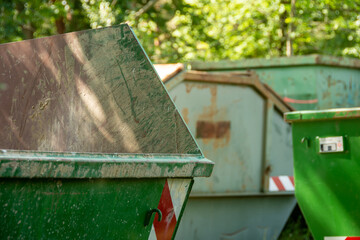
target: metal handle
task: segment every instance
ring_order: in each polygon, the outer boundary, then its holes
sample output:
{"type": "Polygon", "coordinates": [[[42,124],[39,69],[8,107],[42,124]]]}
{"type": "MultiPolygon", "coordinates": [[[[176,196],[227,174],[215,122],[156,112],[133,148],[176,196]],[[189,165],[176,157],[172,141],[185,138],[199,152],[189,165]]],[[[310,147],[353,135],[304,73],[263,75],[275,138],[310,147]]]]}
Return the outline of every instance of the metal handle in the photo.
{"type": "Polygon", "coordinates": [[[309,138],[305,137],[304,136],[301,140],[301,143],[304,143],[305,142],[307,148],[311,147],[310,146],[310,142],[309,138]]]}
{"type": "Polygon", "coordinates": [[[148,211],[145,217],[144,226],[150,225],[149,224],[151,220],[151,218],[153,214],[154,212],[155,214],[158,213],[158,221],[160,222],[162,218],[162,214],[160,210],[156,208],[154,209],[152,209],[148,211]]]}

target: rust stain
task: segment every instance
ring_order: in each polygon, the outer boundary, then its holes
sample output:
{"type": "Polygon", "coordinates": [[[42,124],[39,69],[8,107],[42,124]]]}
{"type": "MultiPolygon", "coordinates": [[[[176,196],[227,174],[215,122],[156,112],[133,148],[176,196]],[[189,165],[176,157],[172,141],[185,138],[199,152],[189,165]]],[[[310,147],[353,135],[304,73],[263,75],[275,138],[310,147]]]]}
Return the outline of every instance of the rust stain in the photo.
{"type": "Polygon", "coordinates": [[[322,99],[326,99],[331,98],[331,92],[329,91],[325,91],[324,93],[323,91],[322,99]]]}
{"type": "Polygon", "coordinates": [[[230,128],[229,130],[225,132],[224,136],[222,138],[218,138],[213,142],[213,146],[214,150],[219,149],[217,148],[222,148],[228,145],[230,140],[230,128]]]}
{"type": "Polygon", "coordinates": [[[194,86],[194,84],[192,84],[186,83],[185,85],[186,89],[186,93],[190,93],[192,89],[194,86]]]}
{"type": "Polygon", "coordinates": [[[327,78],[327,82],[328,88],[331,88],[332,86],[336,86],[337,82],[336,80],[332,79],[331,75],[330,74],[327,78]]]}
{"type": "Polygon", "coordinates": [[[185,85],[186,89],[186,93],[190,93],[193,88],[200,89],[204,89],[211,88],[209,89],[216,88],[216,86],[212,86],[208,84],[191,83],[186,82],[185,85]]]}
{"type": "Polygon", "coordinates": [[[215,84],[214,86],[208,85],[201,85],[197,88],[209,88],[211,96],[210,101],[210,105],[203,108],[203,112],[200,116],[199,114],[199,119],[213,119],[213,118],[219,111],[217,107],[217,87],[215,84]]]}
{"type": "Polygon", "coordinates": [[[272,171],[272,167],[273,166],[269,165],[265,168],[264,173],[264,175],[269,175],[272,171]]]}
{"type": "Polygon", "coordinates": [[[188,116],[189,112],[188,108],[183,108],[181,112],[184,120],[188,125],[189,123],[189,117],[188,116]]]}
{"type": "Polygon", "coordinates": [[[201,139],[204,144],[213,144],[214,149],[220,148],[225,146],[229,144],[230,138],[230,122],[225,120],[226,118],[226,110],[217,108],[218,87],[217,85],[209,84],[200,84],[188,83],[186,89],[187,87],[187,92],[190,92],[192,88],[203,89],[208,89],[210,92],[210,98],[209,105],[204,107],[202,113],[198,115],[197,130],[196,137],[201,139]],[[222,121],[215,121],[220,119],[222,121]]]}
{"type": "Polygon", "coordinates": [[[230,129],[230,122],[228,121],[220,121],[222,122],[218,122],[216,132],[216,138],[221,138],[227,135],[230,129]]]}
{"type": "Polygon", "coordinates": [[[216,124],[212,122],[201,121],[197,121],[196,128],[196,138],[215,138],[216,136],[216,124]]]}
{"type": "Polygon", "coordinates": [[[199,121],[197,122],[196,133],[196,137],[199,138],[214,138],[218,139],[223,138],[229,135],[230,129],[230,122],[228,121],[211,122],[205,121],[199,121]]]}

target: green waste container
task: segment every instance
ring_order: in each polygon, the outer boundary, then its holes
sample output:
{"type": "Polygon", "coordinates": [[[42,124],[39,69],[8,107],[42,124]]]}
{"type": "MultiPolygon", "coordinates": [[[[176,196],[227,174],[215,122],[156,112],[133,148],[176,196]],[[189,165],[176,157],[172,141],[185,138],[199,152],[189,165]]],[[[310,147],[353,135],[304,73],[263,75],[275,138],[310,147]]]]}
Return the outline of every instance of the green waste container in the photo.
{"type": "Polygon", "coordinates": [[[360,236],[360,182],[358,178],[360,170],[360,152],[359,148],[360,144],[360,108],[351,108],[347,109],[336,109],[320,111],[303,111],[287,113],[284,118],[292,124],[294,155],[294,165],[295,191],[297,200],[312,233],[316,240],[322,240],[326,237],[345,236],[360,236]]]}
{"type": "Polygon", "coordinates": [[[227,72],[251,69],[259,75],[260,80],[273,88],[283,99],[297,110],[315,110],[333,108],[356,107],[360,105],[360,75],[360,63],[359,59],[318,55],[302,56],[282,57],[267,59],[263,59],[259,58],[234,61],[225,60],[217,62],[197,62],[191,63],[192,70],[211,71],[225,71],[227,72]]]}
{"type": "Polygon", "coordinates": [[[170,239],[174,237],[195,177],[203,177],[211,175],[213,163],[204,157],[168,95],[141,46],[128,25],[124,24],[113,27],[65,34],[56,36],[0,45],[0,154],[0,239],[170,239]]]}
{"type": "Polygon", "coordinates": [[[195,182],[176,239],[277,239],[296,203],[292,184],[293,168],[291,134],[291,126],[283,120],[283,113],[292,109],[275,93],[267,86],[261,83],[255,73],[251,71],[226,73],[220,73],[185,70],[178,64],[173,65],[154,65],[163,80],[169,92],[206,157],[211,159],[217,164],[211,177],[195,182]],[[272,185],[274,179],[285,184],[281,189],[272,185]]]}

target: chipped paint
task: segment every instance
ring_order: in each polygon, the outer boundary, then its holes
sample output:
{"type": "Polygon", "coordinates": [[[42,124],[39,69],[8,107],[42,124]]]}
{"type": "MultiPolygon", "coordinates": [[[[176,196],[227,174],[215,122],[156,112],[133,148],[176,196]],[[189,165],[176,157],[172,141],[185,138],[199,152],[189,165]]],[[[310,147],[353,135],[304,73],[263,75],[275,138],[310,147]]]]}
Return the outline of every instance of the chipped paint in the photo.
{"type": "Polygon", "coordinates": [[[188,183],[178,187],[177,191],[182,191],[183,198],[176,208],[179,222],[193,183],[193,177],[209,177],[215,164],[204,157],[181,117],[140,44],[127,24],[116,26],[0,45],[0,103],[0,188],[0,218],[4,220],[0,226],[1,235],[13,239],[84,239],[88,238],[105,239],[148,239],[152,224],[144,225],[148,210],[158,208],[162,190],[168,178],[173,178],[173,183],[177,180],[188,183]]]}
{"type": "Polygon", "coordinates": [[[203,121],[197,121],[196,128],[196,138],[222,138],[230,134],[230,122],[228,121],[211,122],[203,121]]]}
{"type": "Polygon", "coordinates": [[[320,120],[331,119],[346,119],[359,118],[360,114],[360,108],[339,108],[337,109],[324,110],[316,111],[302,111],[290,112],[285,114],[284,117],[287,122],[306,121],[320,120]]]}
{"type": "Polygon", "coordinates": [[[353,79],[360,79],[360,61],[357,59],[336,57],[317,55],[311,55],[307,56],[298,56],[264,59],[250,59],[235,61],[205,62],[199,62],[191,63],[191,69],[198,70],[216,72],[222,71],[224,73],[229,74],[235,71],[251,69],[257,73],[261,82],[268,84],[287,102],[293,106],[296,110],[316,110],[333,108],[356,107],[360,106],[360,86],[359,82],[353,79]]]}
{"type": "MultiPolygon", "coordinates": [[[[189,115],[188,117],[189,112],[188,108],[183,108],[181,111],[182,116],[184,120],[188,125],[189,122],[189,115]]],[[[175,99],[174,100],[175,102],[175,99]]]]}
{"type": "Polygon", "coordinates": [[[4,151],[0,156],[0,178],[6,177],[39,178],[121,178],[147,178],[170,177],[199,177],[210,176],[213,167],[213,163],[205,158],[188,155],[158,155],[154,156],[146,155],[131,155],[93,154],[71,153],[73,154],[55,153],[46,153],[27,151],[4,151]]]}

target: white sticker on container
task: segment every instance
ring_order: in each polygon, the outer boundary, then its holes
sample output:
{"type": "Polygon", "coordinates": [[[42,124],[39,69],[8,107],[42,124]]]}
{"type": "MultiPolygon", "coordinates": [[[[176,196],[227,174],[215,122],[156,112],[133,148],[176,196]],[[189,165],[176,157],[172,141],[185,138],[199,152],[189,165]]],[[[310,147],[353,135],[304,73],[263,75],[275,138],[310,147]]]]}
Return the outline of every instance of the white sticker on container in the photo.
{"type": "Polygon", "coordinates": [[[342,152],[344,151],[343,141],[343,137],[341,136],[337,137],[331,137],[319,138],[319,152],[322,153],[342,152]]]}

